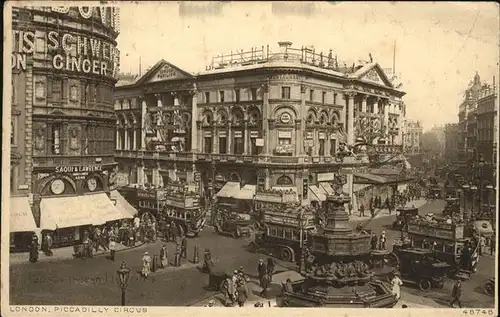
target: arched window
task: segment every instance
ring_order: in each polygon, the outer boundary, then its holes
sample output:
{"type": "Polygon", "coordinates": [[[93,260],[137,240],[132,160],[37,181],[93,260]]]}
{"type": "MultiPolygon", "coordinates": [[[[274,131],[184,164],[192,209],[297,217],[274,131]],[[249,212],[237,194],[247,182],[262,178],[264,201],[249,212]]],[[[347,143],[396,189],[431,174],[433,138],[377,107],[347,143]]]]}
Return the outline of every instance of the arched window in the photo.
{"type": "Polygon", "coordinates": [[[282,186],[293,186],[293,182],[291,178],[285,175],[284,175],[280,177],[279,177],[277,181],[277,185],[282,186]]]}

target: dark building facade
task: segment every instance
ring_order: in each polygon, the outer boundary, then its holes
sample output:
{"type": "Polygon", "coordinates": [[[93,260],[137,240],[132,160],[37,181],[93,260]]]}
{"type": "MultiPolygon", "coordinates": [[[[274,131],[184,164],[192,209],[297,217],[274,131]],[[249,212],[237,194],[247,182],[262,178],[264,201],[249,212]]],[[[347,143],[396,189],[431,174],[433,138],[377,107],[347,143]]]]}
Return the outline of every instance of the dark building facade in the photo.
{"type": "Polygon", "coordinates": [[[108,7],[13,7],[12,75],[11,166],[11,232],[55,230],[55,244],[69,243],[80,239],[81,226],[101,223],[118,215],[108,196],[114,171],[115,129],[116,122],[113,105],[113,93],[119,62],[119,53],[115,39],[119,32],[119,9],[108,7]]]}
{"type": "Polygon", "coordinates": [[[304,49],[292,49],[289,42],[280,42],[281,53],[269,54],[265,49],[219,57],[203,73],[191,74],[163,60],[158,63],[137,80],[117,86],[115,93],[115,106],[118,116],[117,147],[116,160],[128,175],[130,183],[165,185],[169,180],[194,183],[203,196],[210,197],[221,190],[229,182],[263,190],[289,190],[296,193],[298,201],[307,204],[327,194],[316,190],[319,183],[333,181],[333,172],[343,170],[348,176],[350,195],[352,190],[354,168],[366,167],[367,161],[335,158],[340,143],[353,144],[358,137],[365,137],[373,147],[386,154],[400,152],[403,128],[404,105],[401,98],[405,93],[395,88],[377,63],[372,62],[345,69],[338,68],[331,54],[327,57],[304,49]]]}

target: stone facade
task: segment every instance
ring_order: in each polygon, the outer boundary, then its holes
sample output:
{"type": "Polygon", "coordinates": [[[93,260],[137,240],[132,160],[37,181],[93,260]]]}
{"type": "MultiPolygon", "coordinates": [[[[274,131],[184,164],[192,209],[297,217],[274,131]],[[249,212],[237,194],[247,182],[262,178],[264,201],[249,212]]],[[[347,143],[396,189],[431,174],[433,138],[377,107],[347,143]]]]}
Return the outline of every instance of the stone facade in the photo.
{"type": "Polygon", "coordinates": [[[192,179],[200,183],[200,188],[207,196],[215,193],[228,181],[238,181],[242,184],[255,184],[262,189],[291,187],[307,202],[309,185],[317,183],[318,179],[342,167],[363,166],[367,162],[338,160],[336,154],[341,143],[352,145],[358,137],[365,137],[367,142],[386,152],[399,151],[403,131],[402,127],[404,108],[401,98],[404,93],[395,88],[377,63],[369,63],[348,69],[341,69],[332,65],[332,59],[317,55],[300,56],[300,49],[293,53],[270,55],[253,51],[254,59],[226,64],[222,61],[198,74],[191,74],[163,60],[158,63],[133,83],[129,81],[115,90],[115,108],[118,114],[117,151],[116,160],[130,176],[130,182],[147,182],[160,185],[170,180],[192,179]]]}
{"type": "Polygon", "coordinates": [[[12,89],[12,145],[11,196],[32,196],[31,202],[37,226],[40,221],[40,201],[45,197],[80,195],[86,192],[109,192],[108,178],[114,169],[115,129],[116,122],[113,105],[113,93],[119,61],[115,40],[118,34],[118,10],[110,7],[13,7],[12,89]],[[56,193],[52,190],[54,181],[61,186],[56,193]],[[79,167],[80,173],[72,172],[68,167],[79,167]],[[95,171],[90,173],[81,172],[90,166],[95,171]],[[87,186],[90,180],[97,183],[95,188],[87,186]]]}

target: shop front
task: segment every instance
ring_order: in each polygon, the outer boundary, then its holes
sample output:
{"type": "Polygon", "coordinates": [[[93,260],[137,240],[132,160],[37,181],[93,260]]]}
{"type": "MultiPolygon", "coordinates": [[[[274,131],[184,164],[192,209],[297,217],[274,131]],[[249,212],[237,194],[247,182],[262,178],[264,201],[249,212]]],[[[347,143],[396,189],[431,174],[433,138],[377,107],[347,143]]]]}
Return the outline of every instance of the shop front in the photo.
{"type": "Polygon", "coordinates": [[[28,250],[32,240],[33,233],[37,232],[38,230],[35,222],[30,204],[29,197],[22,196],[24,197],[11,197],[10,200],[9,216],[10,228],[10,251],[24,251],[28,250]]]}
{"type": "Polygon", "coordinates": [[[53,233],[53,247],[59,247],[73,245],[81,242],[85,230],[89,230],[93,226],[103,225],[113,221],[134,217],[121,208],[121,203],[117,207],[108,195],[110,179],[114,177],[114,164],[106,165],[90,165],[61,166],[40,168],[34,171],[35,183],[37,191],[34,195],[34,212],[39,223],[39,229],[44,233],[53,233]]]}

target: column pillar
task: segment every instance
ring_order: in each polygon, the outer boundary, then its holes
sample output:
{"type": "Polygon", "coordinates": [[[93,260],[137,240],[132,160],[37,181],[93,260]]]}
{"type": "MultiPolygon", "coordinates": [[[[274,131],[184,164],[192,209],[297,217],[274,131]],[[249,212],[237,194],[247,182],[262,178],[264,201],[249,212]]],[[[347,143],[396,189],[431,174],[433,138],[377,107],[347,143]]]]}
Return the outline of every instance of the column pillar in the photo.
{"type": "Polygon", "coordinates": [[[248,149],[250,141],[249,138],[248,128],[248,124],[245,120],[244,125],[244,133],[243,138],[244,146],[243,153],[244,155],[248,155],[248,149]]]}
{"type": "Polygon", "coordinates": [[[147,105],[145,100],[142,100],[141,105],[141,142],[140,146],[142,151],[144,151],[146,147],[146,137],[145,128],[146,130],[145,124],[147,113],[147,105]]]}
{"type": "Polygon", "coordinates": [[[138,165],[136,169],[137,169],[137,183],[141,185],[143,185],[145,184],[144,173],[144,167],[141,163],[141,165],[138,165]]]}
{"type": "Polygon", "coordinates": [[[196,133],[197,131],[196,137],[197,149],[199,153],[203,153],[204,151],[204,137],[202,127],[202,122],[200,121],[196,121],[197,128],[196,133]]]}
{"type": "Polygon", "coordinates": [[[361,108],[361,112],[366,113],[367,111],[367,95],[362,95],[362,101],[361,108]]]}
{"type": "Polygon", "coordinates": [[[219,153],[217,146],[218,144],[218,140],[219,136],[217,135],[217,131],[215,127],[215,125],[212,130],[212,136],[213,134],[212,141],[212,154],[219,153]]]}
{"type": "Polygon", "coordinates": [[[129,146],[129,136],[128,127],[127,125],[124,129],[124,148],[125,146],[124,150],[128,150],[130,149],[129,146]]]}
{"type": "Polygon", "coordinates": [[[378,105],[382,107],[383,115],[383,129],[385,141],[385,144],[389,144],[389,109],[390,105],[388,101],[384,100],[378,99],[378,105]]]}
{"type": "Polygon", "coordinates": [[[303,134],[301,131],[301,124],[302,120],[300,119],[296,119],[295,122],[295,155],[302,155],[303,153],[303,145],[304,143],[303,138],[303,134]]]}
{"type": "Polygon", "coordinates": [[[316,129],[315,127],[313,136],[314,138],[314,149],[313,156],[319,156],[319,132],[317,128],[316,129]]]}
{"type": "Polygon", "coordinates": [[[349,92],[346,94],[348,98],[347,107],[347,144],[349,145],[353,145],[354,143],[354,96],[357,94],[354,92],[349,92]]]}
{"type": "Polygon", "coordinates": [[[330,136],[331,135],[330,131],[325,131],[325,140],[324,138],[325,145],[324,156],[330,156],[331,145],[331,141],[330,136]]]}
{"type": "Polygon", "coordinates": [[[354,199],[353,185],[354,185],[353,179],[354,180],[352,171],[350,171],[347,175],[348,194],[351,200],[351,203],[353,206],[354,211],[357,211],[357,204],[354,204],[355,200],[354,199]]]}
{"type": "Polygon", "coordinates": [[[269,94],[269,79],[267,79],[267,81],[265,85],[264,86],[263,107],[262,118],[263,129],[264,135],[263,134],[264,141],[264,145],[262,153],[262,155],[266,156],[269,155],[269,150],[271,138],[270,127],[269,121],[272,120],[270,115],[269,94]]]}
{"type": "Polygon", "coordinates": [[[137,130],[136,125],[134,125],[133,136],[133,141],[132,150],[137,150],[137,130]]]}
{"type": "Polygon", "coordinates": [[[192,92],[191,109],[191,125],[190,123],[191,129],[191,152],[195,153],[200,152],[199,144],[198,139],[199,141],[198,134],[199,136],[198,130],[198,126],[197,122],[198,118],[197,95],[196,84],[195,88],[192,92]]]}
{"type": "Polygon", "coordinates": [[[307,115],[306,110],[306,94],[307,88],[305,85],[301,85],[301,105],[299,110],[299,114],[301,119],[299,122],[298,131],[298,140],[300,140],[300,142],[295,146],[298,146],[297,153],[297,155],[301,156],[305,156],[306,155],[304,146],[305,144],[304,136],[304,132],[306,124],[305,123],[305,119],[307,115]]]}
{"type": "Polygon", "coordinates": [[[375,114],[379,114],[379,102],[380,98],[378,97],[377,97],[374,102],[374,112],[375,114]]]}
{"type": "Polygon", "coordinates": [[[226,153],[229,154],[234,154],[232,150],[232,140],[233,136],[231,123],[228,124],[227,134],[226,141],[227,139],[226,149],[226,153]]]}
{"type": "Polygon", "coordinates": [[[120,136],[120,128],[119,126],[116,130],[116,134],[115,147],[117,150],[121,150],[121,145],[120,141],[121,143],[120,136]]]}

